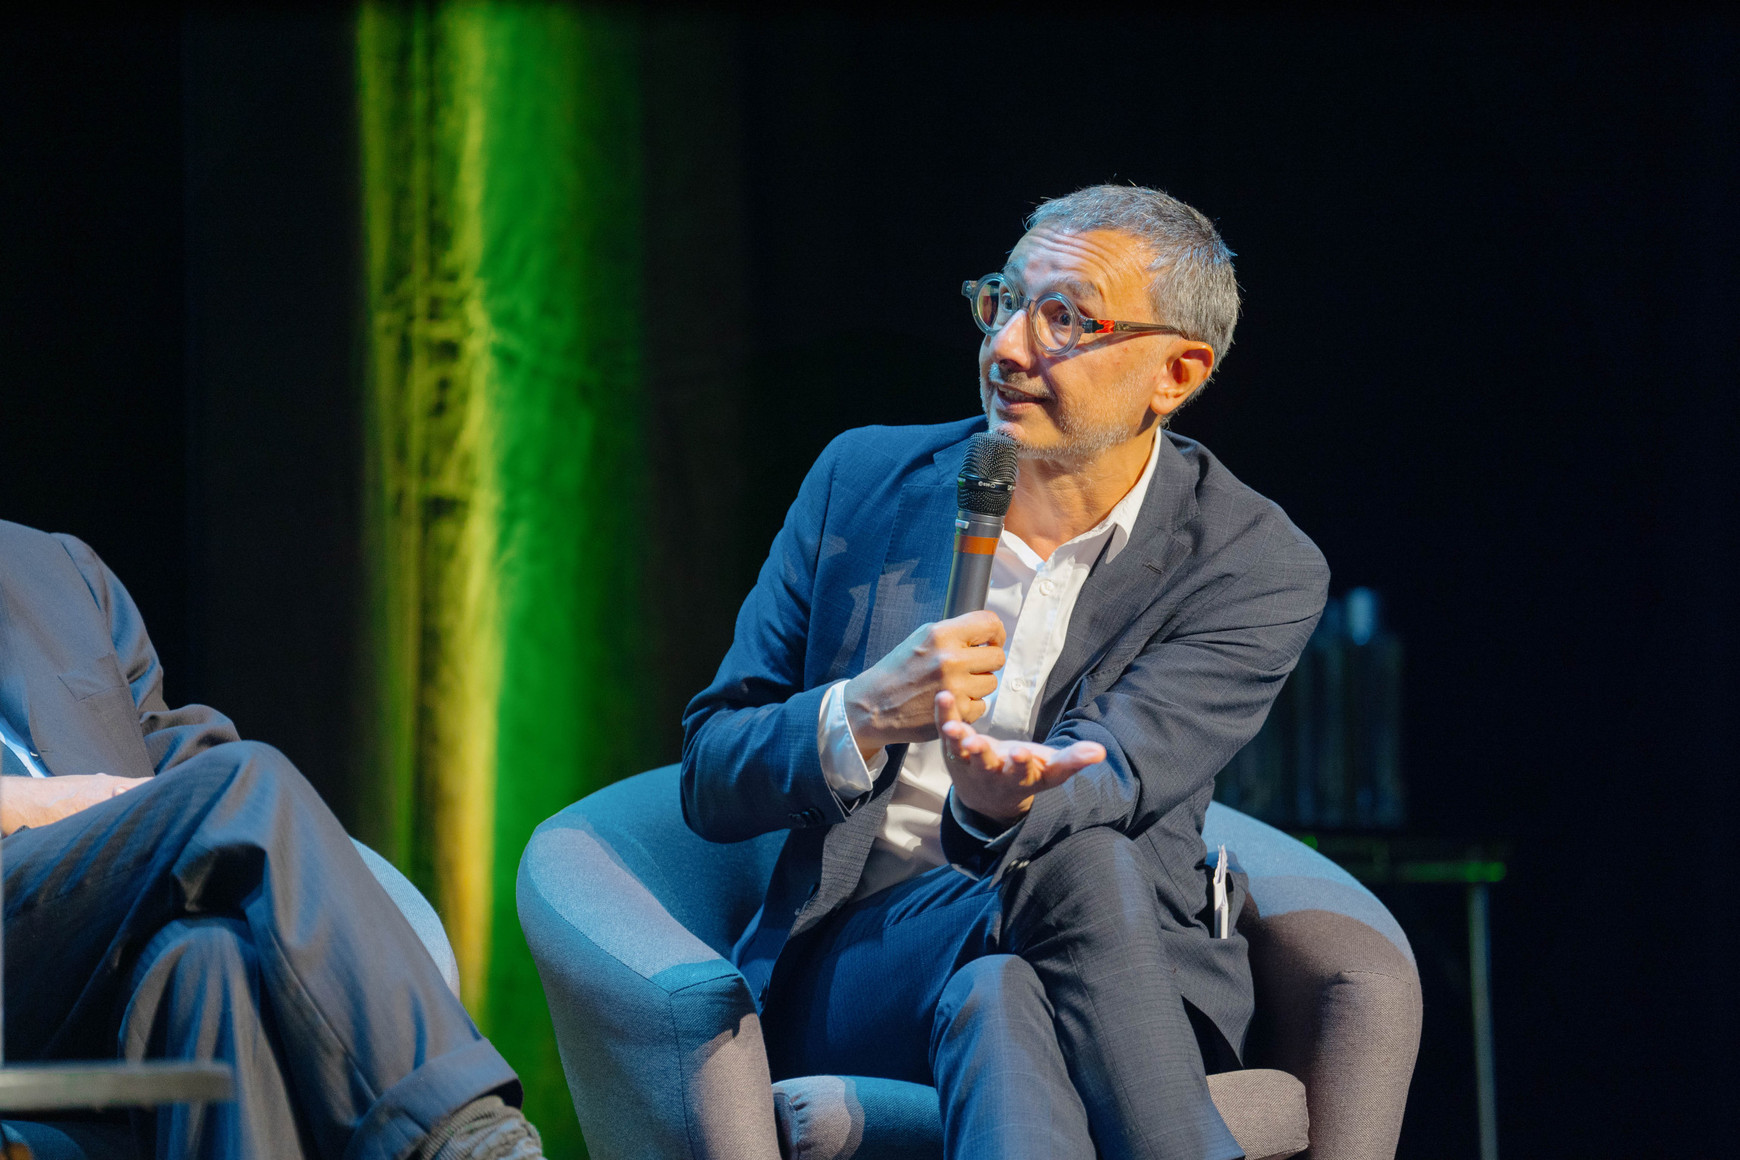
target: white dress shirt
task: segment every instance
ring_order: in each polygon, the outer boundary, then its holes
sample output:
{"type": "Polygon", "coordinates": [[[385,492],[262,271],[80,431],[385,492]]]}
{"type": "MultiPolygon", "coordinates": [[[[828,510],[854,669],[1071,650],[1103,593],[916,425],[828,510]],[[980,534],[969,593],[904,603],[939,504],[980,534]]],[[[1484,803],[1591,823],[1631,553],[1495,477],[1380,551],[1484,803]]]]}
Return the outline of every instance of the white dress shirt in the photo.
{"type": "MultiPolygon", "coordinates": [[[[1098,525],[1060,546],[1044,561],[1014,533],[1004,529],[995,555],[985,607],[1000,617],[1006,632],[1006,664],[975,728],[1000,740],[1031,740],[1043,690],[1065,643],[1070,618],[1085,581],[1103,550],[1109,562],[1127,545],[1156,467],[1158,435],[1139,479],[1098,525]]],[[[950,794],[952,784],[938,740],[911,744],[891,794],[884,825],[870,852],[854,899],[863,897],[945,863],[940,836],[941,813],[946,801],[968,832],[986,838],[969,823],[950,794]]],[[[823,775],[839,797],[848,801],[869,792],[888,759],[885,749],[866,764],[851,733],[841,680],[826,692],[818,719],[817,741],[823,775]]]]}

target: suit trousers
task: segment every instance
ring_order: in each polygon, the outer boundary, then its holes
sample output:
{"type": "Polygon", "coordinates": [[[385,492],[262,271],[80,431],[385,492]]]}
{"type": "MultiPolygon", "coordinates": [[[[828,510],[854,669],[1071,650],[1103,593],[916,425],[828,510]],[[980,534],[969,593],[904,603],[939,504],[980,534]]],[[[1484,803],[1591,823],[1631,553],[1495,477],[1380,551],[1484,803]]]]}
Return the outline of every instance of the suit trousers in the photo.
{"type": "Polygon", "coordinates": [[[8,1059],[25,1061],[162,1058],[223,1059],[235,1067],[239,1090],[236,1104],[135,1116],[144,1151],[176,1158],[303,1154],[334,1160],[401,1160],[445,1117],[475,1098],[496,1091],[518,1103],[518,1078],[470,1020],[407,921],[374,879],[338,822],[287,759],[269,746],[237,741],[204,751],[137,788],[46,827],[22,830],[5,839],[5,1046],[8,1059]]]}
{"type": "MultiPolygon", "coordinates": [[[[1177,987],[1163,940],[1156,889],[1127,837],[1097,826],[1068,836],[995,886],[945,865],[844,907],[791,940],[774,973],[761,1020],[774,1079],[811,1074],[863,1075],[934,1084],[938,1088],[947,1160],[1101,1155],[1109,1160],[1230,1160],[1242,1155],[1207,1093],[1203,1048],[1177,987]]],[[[1209,1044],[1212,1059],[1226,1048],[1209,1044]]]]}

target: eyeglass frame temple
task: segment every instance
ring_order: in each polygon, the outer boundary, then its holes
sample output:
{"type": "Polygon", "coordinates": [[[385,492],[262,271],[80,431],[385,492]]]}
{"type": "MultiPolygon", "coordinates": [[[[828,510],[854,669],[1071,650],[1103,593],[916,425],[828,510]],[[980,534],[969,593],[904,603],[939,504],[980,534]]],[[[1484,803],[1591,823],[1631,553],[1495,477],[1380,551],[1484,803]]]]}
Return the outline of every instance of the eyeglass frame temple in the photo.
{"type": "MultiPolygon", "coordinates": [[[[1094,318],[1085,315],[1075,303],[1069,303],[1075,309],[1083,334],[1100,334],[1118,332],[1141,332],[1170,333],[1184,337],[1184,331],[1169,325],[1094,318]]],[[[970,300],[977,297],[980,287],[998,275],[992,275],[982,279],[967,280],[962,283],[962,295],[970,300]]],[[[1024,308],[1040,299],[1031,299],[1023,303],[1024,308]]],[[[1040,298],[1049,297],[1042,294],[1040,298]]]]}
{"type": "Polygon", "coordinates": [[[1143,332],[1170,333],[1184,338],[1184,332],[1176,327],[1165,324],[1156,324],[1092,318],[1078,314],[1083,333],[1101,334],[1116,332],[1143,332]],[[1094,324],[1090,330],[1088,323],[1094,324]]]}

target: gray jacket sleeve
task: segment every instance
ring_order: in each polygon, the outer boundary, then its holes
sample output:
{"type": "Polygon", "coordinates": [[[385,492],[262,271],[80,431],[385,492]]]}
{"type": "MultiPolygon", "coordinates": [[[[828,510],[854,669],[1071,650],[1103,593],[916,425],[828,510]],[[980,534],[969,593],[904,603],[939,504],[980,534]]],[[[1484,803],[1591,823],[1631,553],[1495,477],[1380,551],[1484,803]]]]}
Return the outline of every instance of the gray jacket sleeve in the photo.
{"type": "Polygon", "coordinates": [[[811,469],[738,616],[733,642],[712,684],[695,697],[685,712],[681,783],[683,815],[694,832],[714,842],[736,842],[776,829],[832,824],[845,819],[853,807],[834,790],[823,773],[817,741],[817,723],[827,686],[805,689],[804,661],[809,647],[817,567],[841,439],[828,445],[811,469]]]}
{"type": "Polygon", "coordinates": [[[1105,825],[1134,835],[1204,789],[1258,729],[1316,625],[1327,597],[1328,569],[1316,547],[1290,528],[1276,527],[1257,563],[1141,648],[1126,666],[1103,684],[1090,673],[1085,698],[1061,715],[1044,741],[1058,747],[1085,740],[1103,744],[1108,758],[1037,798],[1009,846],[1003,866],[1030,859],[1073,831],[1105,825]]]}
{"type": "Polygon", "coordinates": [[[229,717],[209,707],[196,704],[170,710],[162,696],[163,670],[138,609],[122,583],[89,546],[71,535],[55,534],[79,570],[107,622],[111,639],[138,712],[140,730],[155,773],[160,773],[213,746],[240,739],[229,717]]]}

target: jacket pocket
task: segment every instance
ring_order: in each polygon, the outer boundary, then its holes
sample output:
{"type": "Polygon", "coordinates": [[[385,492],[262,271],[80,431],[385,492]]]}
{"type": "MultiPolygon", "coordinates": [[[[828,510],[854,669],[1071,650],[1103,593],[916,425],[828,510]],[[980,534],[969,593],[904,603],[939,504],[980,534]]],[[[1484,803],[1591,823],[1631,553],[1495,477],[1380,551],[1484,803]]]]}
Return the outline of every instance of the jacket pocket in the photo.
{"type": "Polygon", "coordinates": [[[94,658],[90,664],[79,669],[58,674],[61,682],[77,701],[83,702],[104,694],[127,690],[129,702],[132,698],[126,681],[120,670],[116,657],[111,653],[94,658]]]}

